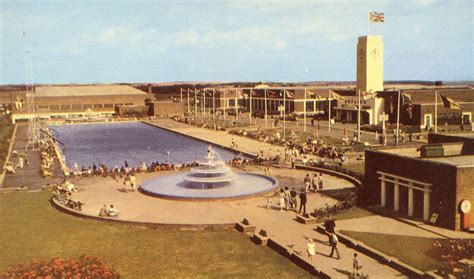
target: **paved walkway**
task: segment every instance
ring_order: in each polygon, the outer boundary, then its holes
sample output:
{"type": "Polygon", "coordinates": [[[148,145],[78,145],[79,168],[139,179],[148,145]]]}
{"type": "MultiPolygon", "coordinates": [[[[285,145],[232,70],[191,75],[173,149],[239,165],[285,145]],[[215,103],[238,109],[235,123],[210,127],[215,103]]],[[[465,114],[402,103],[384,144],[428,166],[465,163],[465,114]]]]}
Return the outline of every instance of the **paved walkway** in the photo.
{"type": "MultiPolygon", "coordinates": [[[[26,187],[29,189],[39,189],[48,183],[53,184],[61,181],[62,173],[55,162],[55,172],[59,177],[44,179],[40,173],[40,153],[37,149],[36,151],[27,151],[29,166],[26,166],[22,169],[16,169],[15,174],[7,174],[5,178],[4,188],[21,187],[26,187]]],[[[17,151],[19,155],[24,153],[28,139],[28,123],[19,123],[18,126],[12,151],[17,151]]],[[[19,157],[10,156],[9,160],[16,164],[19,157]]]]}
{"type": "MultiPolygon", "coordinates": [[[[313,238],[317,246],[317,254],[313,263],[320,269],[334,278],[344,278],[346,273],[352,270],[352,256],[355,251],[341,244],[339,248],[343,260],[328,257],[330,249],[327,243],[327,237],[315,231],[315,226],[301,224],[295,221],[295,212],[285,210],[281,213],[278,207],[278,199],[275,195],[272,199],[274,208],[269,210],[265,208],[267,197],[256,197],[244,200],[204,202],[188,201],[174,201],[147,196],[137,192],[131,192],[125,193],[121,191],[122,180],[116,181],[111,178],[93,177],[72,180],[81,190],[72,197],[85,203],[83,212],[88,214],[97,215],[103,204],[113,204],[120,212],[120,219],[148,222],[178,224],[216,224],[235,223],[246,218],[259,229],[265,229],[271,237],[306,256],[305,248],[308,238],[313,238]]],[[[370,274],[372,278],[385,278],[404,277],[399,272],[364,255],[360,255],[361,260],[364,264],[364,272],[370,274]]],[[[306,172],[299,170],[294,170],[290,172],[286,169],[280,169],[274,168],[272,175],[285,184],[302,186],[302,180],[306,172]]],[[[309,193],[307,209],[311,211],[326,204],[333,204],[338,201],[318,193],[309,193]]],[[[325,189],[339,189],[354,187],[348,182],[341,179],[324,175],[325,189]]],[[[137,179],[138,184],[157,175],[169,174],[166,172],[155,174],[151,173],[138,174],[137,179]]],[[[263,169],[256,167],[251,167],[249,171],[263,174],[263,169]]]]}
{"type": "MultiPolygon", "coordinates": [[[[265,208],[267,201],[267,197],[256,197],[243,200],[231,201],[198,202],[186,201],[174,201],[147,196],[137,192],[131,192],[125,193],[121,191],[122,181],[116,181],[111,178],[93,177],[73,181],[83,190],[72,197],[86,203],[82,212],[97,215],[103,204],[114,204],[120,211],[120,219],[148,222],[180,224],[211,224],[234,223],[246,218],[259,229],[265,229],[271,237],[287,245],[287,247],[306,255],[305,249],[308,238],[313,238],[317,246],[317,254],[313,263],[320,269],[334,278],[345,278],[352,269],[352,255],[356,251],[341,244],[339,248],[343,260],[328,257],[330,249],[327,243],[327,237],[315,231],[315,226],[301,224],[295,221],[296,213],[289,211],[279,212],[277,196],[272,198],[274,209],[269,210],[265,208]]],[[[273,154],[285,150],[281,147],[259,142],[246,138],[238,137],[222,132],[190,126],[170,120],[161,120],[154,122],[165,127],[201,139],[225,146],[229,146],[233,137],[239,149],[249,153],[258,154],[262,147],[265,151],[265,156],[270,148],[273,154]]],[[[364,265],[364,272],[374,278],[387,278],[404,277],[403,274],[362,254],[359,258],[364,265]]],[[[301,188],[306,171],[272,168],[272,175],[278,179],[283,186],[287,186],[301,188]]],[[[311,193],[308,198],[307,208],[309,212],[326,204],[335,204],[336,200],[318,193],[311,193]]],[[[325,189],[351,188],[355,186],[342,179],[324,175],[325,189]]],[[[138,174],[137,179],[138,184],[158,174],[138,174]]],[[[252,167],[247,170],[251,172],[263,173],[263,169],[259,167],[252,167]]]]}

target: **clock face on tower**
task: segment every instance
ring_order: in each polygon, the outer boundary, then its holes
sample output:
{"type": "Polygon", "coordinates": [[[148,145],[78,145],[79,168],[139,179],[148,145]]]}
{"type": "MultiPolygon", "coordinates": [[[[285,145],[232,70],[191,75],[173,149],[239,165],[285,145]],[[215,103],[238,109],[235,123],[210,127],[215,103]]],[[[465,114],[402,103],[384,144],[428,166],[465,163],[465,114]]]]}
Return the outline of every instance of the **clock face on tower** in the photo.
{"type": "Polygon", "coordinates": [[[359,50],[358,57],[361,61],[364,57],[365,50],[364,48],[360,48],[359,50]]]}
{"type": "Polygon", "coordinates": [[[468,200],[462,200],[460,204],[460,208],[461,212],[465,213],[469,213],[471,209],[471,202],[468,200]]]}
{"type": "Polygon", "coordinates": [[[372,49],[370,53],[371,57],[374,57],[372,58],[377,59],[379,57],[379,53],[375,47],[374,49],[372,49]]]}

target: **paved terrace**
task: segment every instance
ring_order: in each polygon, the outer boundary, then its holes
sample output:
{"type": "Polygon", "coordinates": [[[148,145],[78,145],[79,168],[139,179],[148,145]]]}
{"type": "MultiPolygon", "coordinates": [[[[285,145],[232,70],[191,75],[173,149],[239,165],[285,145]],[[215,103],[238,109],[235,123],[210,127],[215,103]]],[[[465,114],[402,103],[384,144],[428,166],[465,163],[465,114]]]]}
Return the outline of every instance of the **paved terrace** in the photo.
{"type": "MultiPolygon", "coordinates": [[[[308,238],[313,238],[317,246],[317,254],[313,262],[317,268],[334,278],[344,278],[352,269],[352,255],[356,251],[341,244],[339,248],[342,259],[329,258],[330,247],[327,243],[327,237],[315,231],[315,225],[305,225],[298,223],[295,219],[297,213],[290,211],[279,212],[277,195],[272,197],[273,209],[266,209],[267,197],[255,197],[243,200],[206,202],[188,201],[175,201],[148,196],[137,192],[121,192],[123,179],[115,180],[109,177],[89,177],[72,180],[81,190],[73,195],[73,199],[84,202],[83,213],[97,215],[103,204],[113,204],[120,212],[120,220],[127,220],[168,224],[221,224],[236,223],[246,217],[252,224],[257,226],[257,231],[263,228],[268,232],[269,236],[306,257],[306,244],[308,238]]],[[[387,278],[404,277],[403,274],[364,255],[360,255],[360,259],[364,266],[364,273],[369,274],[373,278],[387,278]]],[[[290,172],[285,168],[272,168],[272,175],[278,179],[284,185],[296,186],[299,190],[303,184],[302,180],[307,171],[294,170],[290,172]]],[[[322,207],[326,203],[334,205],[337,201],[319,193],[309,193],[307,207],[308,211],[313,211],[317,207],[322,207]]],[[[350,183],[340,178],[324,175],[325,189],[331,190],[355,187],[350,183]]],[[[166,172],[159,173],[146,173],[137,175],[137,181],[139,185],[144,181],[158,175],[169,174],[166,172]]],[[[248,172],[263,173],[263,167],[249,167],[248,172]]]]}

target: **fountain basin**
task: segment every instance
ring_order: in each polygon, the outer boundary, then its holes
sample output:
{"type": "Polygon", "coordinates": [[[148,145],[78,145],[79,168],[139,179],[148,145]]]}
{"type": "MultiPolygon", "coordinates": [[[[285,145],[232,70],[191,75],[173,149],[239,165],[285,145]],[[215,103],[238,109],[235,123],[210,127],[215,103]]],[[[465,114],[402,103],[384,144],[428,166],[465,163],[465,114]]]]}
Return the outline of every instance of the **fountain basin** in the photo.
{"type": "Polygon", "coordinates": [[[140,187],[140,191],[146,194],[163,198],[189,200],[207,200],[230,199],[237,199],[260,195],[273,191],[279,184],[277,179],[271,177],[258,174],[246,173],[239,173],[233,174],[237,177],[230,183],[226,183],[224,188],[217,183],[210,188],[201,188],[186,181],[186,177],[188,173],[178,173],[157,177],[143,182],[140,187]]]}

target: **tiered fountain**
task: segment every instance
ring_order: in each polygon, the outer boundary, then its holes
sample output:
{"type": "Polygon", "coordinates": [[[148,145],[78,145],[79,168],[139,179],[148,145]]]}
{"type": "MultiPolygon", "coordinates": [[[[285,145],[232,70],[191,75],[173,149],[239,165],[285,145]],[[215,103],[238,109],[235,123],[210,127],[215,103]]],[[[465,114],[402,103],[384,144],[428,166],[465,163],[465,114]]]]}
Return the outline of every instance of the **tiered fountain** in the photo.
{"type": "Polygon", "coordinates": [[[234,173],[230,168],[226,166],[224,161],[220,160],[219,155],[208,146],[208,154],[196,162],[200,165],[191,169],[190,173],[179,173],[170,175],[160,176],[144,182],[140,187],[141,191],[146,194],[167,198],[178,199],[206,200],[215,199],[240,198],[257,195],[269,192],[278,187],[278,181],[274,178],[258,174],[248,173],[234,173]]]}
{"type": "Polygon", "coordinates": [[[198,160],[199,167],[193,168],[191,169],[191,173],[187,174],[183,179],[187,182],[186,187],[198,189],[210,189],[227,186],[237,179],[237,175],[232,172],[225,164],[224,161],[217,159],[217,154],[213,152],[211,148],[208,148],[207,156],[202,159],[204,160],[198,160]]]}

